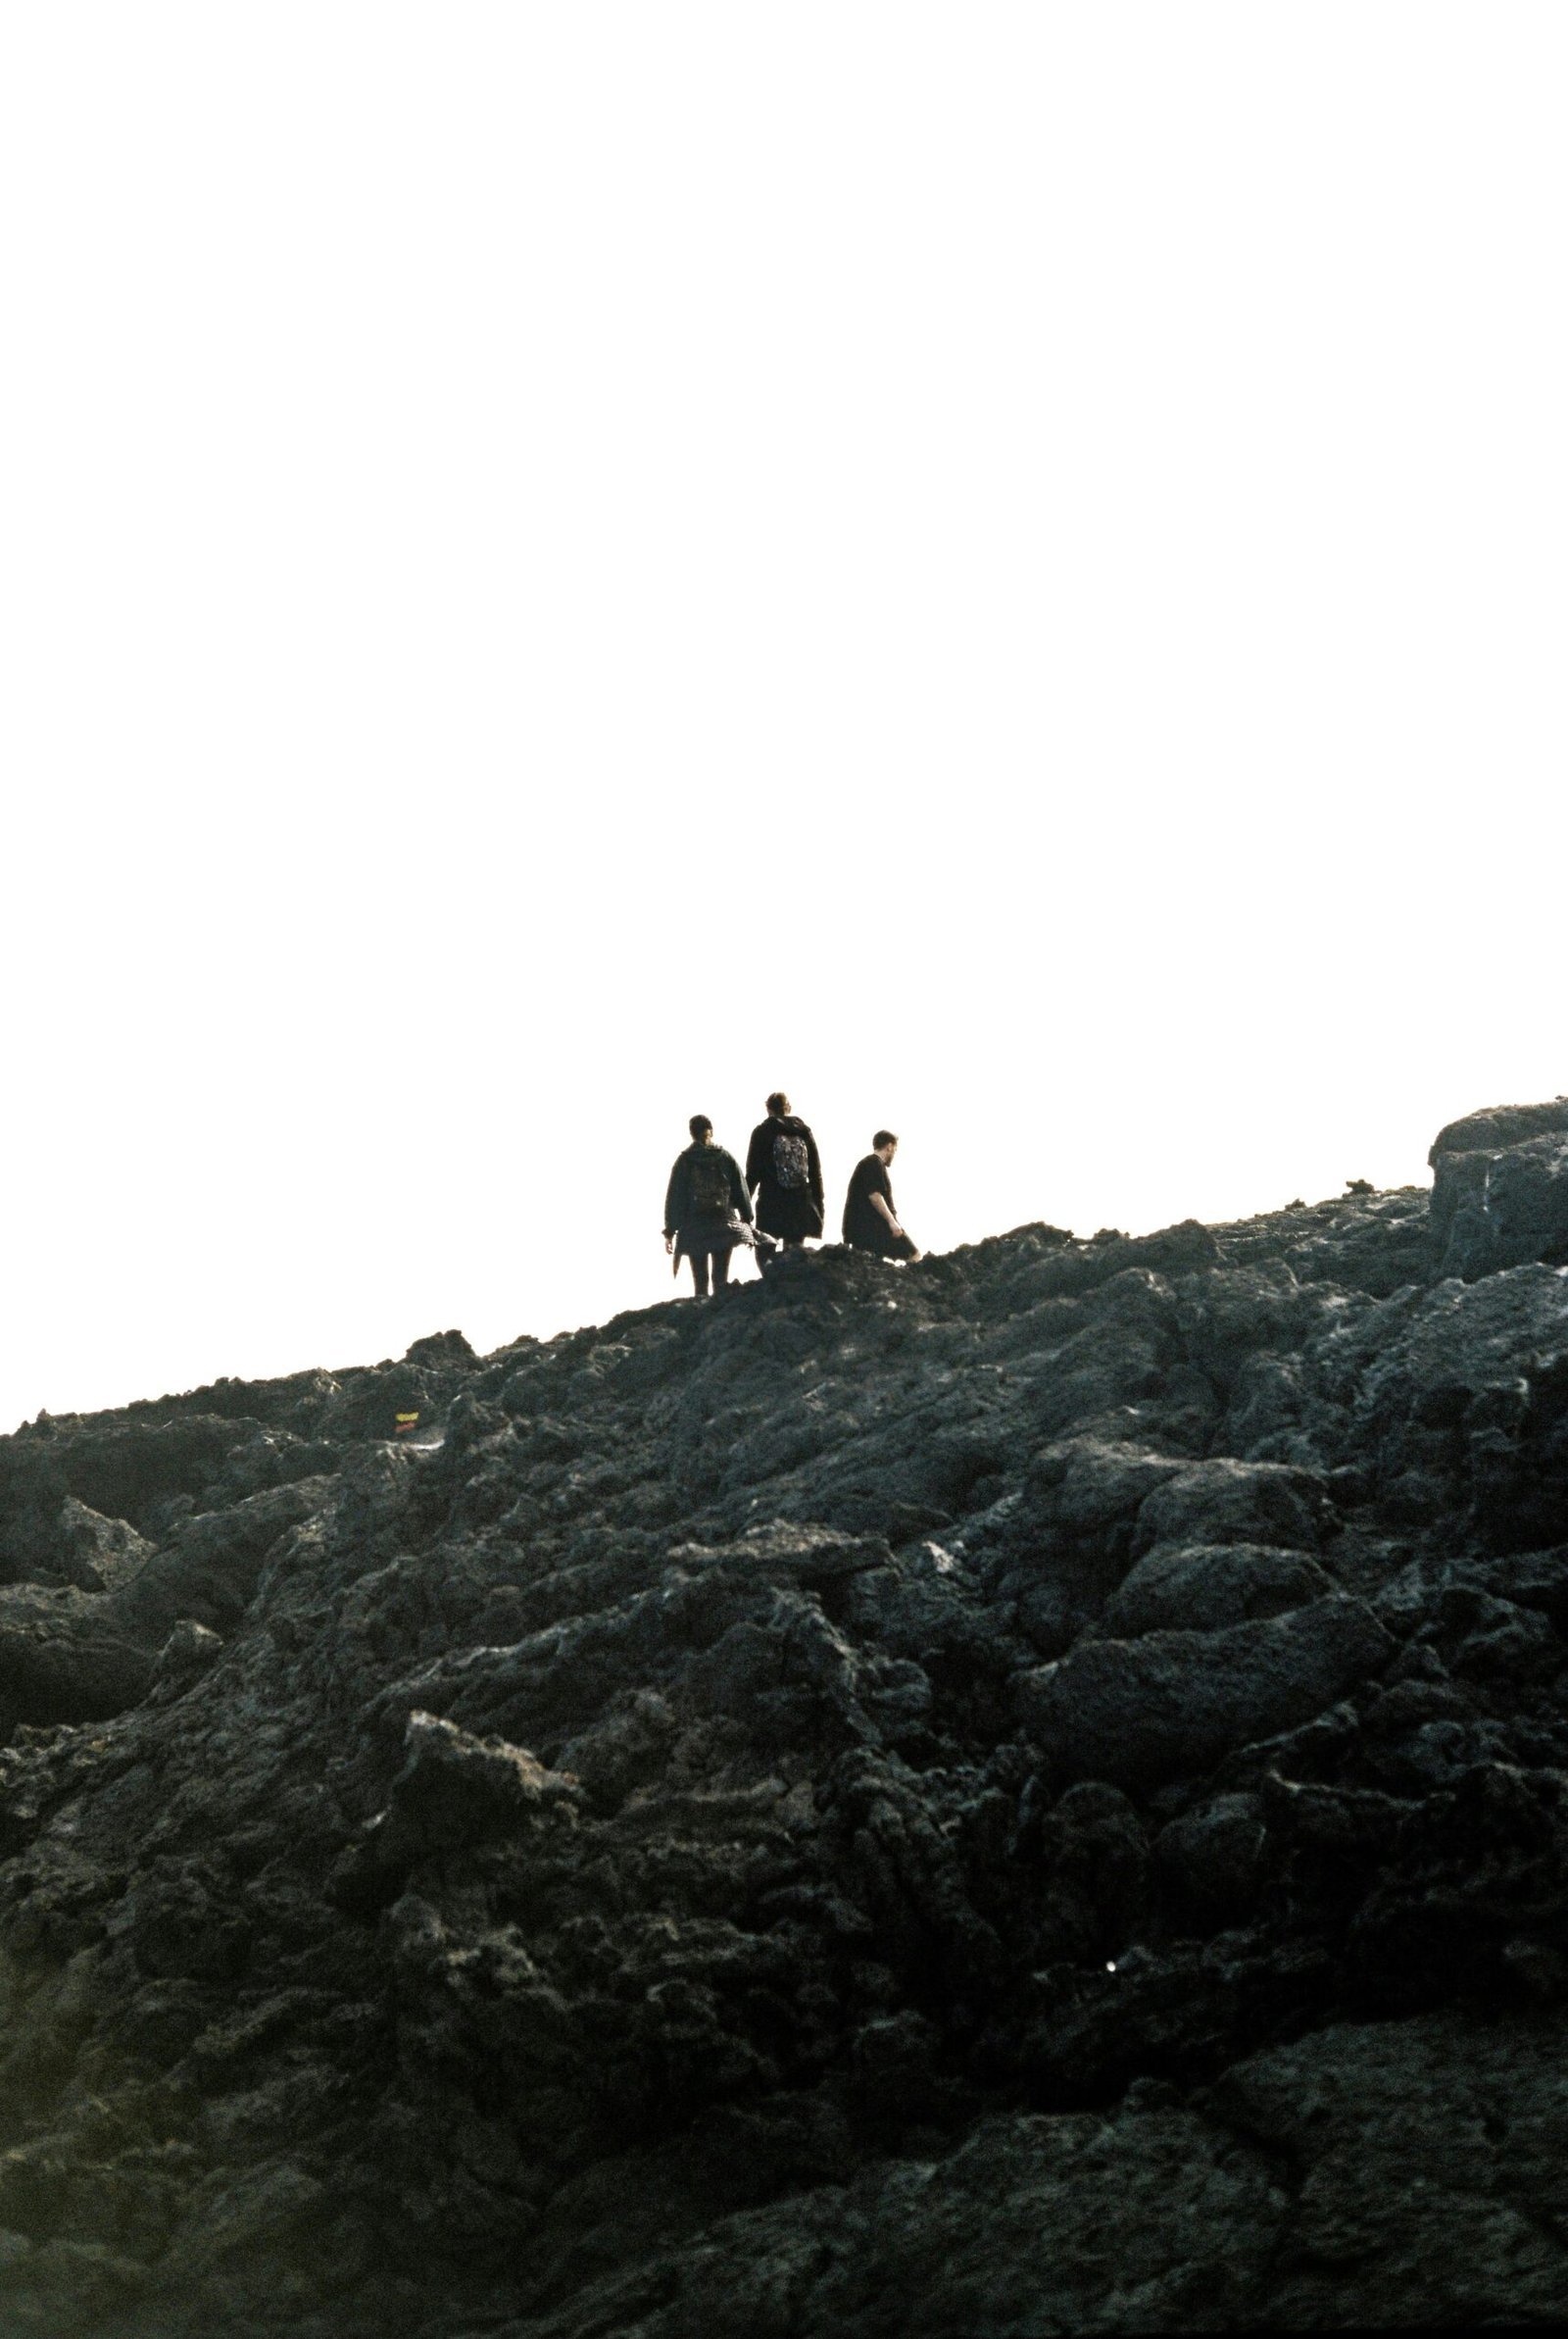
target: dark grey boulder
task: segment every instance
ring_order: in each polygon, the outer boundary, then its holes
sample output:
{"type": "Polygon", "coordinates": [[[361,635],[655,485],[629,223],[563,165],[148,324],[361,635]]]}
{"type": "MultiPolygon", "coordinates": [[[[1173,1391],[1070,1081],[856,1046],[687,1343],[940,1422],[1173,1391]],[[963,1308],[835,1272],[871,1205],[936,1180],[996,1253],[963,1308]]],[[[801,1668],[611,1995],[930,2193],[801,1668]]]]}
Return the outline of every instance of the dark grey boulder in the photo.
{"type": "Polygon", "coordinates": [[[771,1583],[821,1585],[891,1565],[891,1554],[885,1540],[873,1537],[856,1537],[836,1528],[772,1519],[750,1528],[736,1541],[713,1547],[695,1544],[675,1545],[670,1554],[671,1564],[698,1571],[720,1570],[742,1580],[771,1583]]]}
{"type": "Polygon", "coordinates": [[[582,1791],[576,1778],[545,1768],[528,1751],[494,1737],[478,1739],[440,1717],[415,1712],[405,1732],[405,1764],[392,1783],[388,1803],[340,1861],[333,1879],[333,1896],[343,1907],[361,1911],[390,1900],[415,1868],[431,1858],[447,1858],[460,1849],[540,1824],[572,1823],[582,1791]]]}
{"type": "Polygon", "coordinates": [[[1213,1632],[1158,1631],[1137,1641],[1082,1642],[1060,1663],[1021,1675],[1017,1690],[1019,1718],[1060,1777],[1104,1778],[1124,1786],[1148,1788],[1166,1779],[1199,1776],[1235,1748],[1304,1721],[1381,1668],[1394,1652],[1392,1639],[1364,1602],[1337,1593],[1281,1616],[1213,1632]]]}
{"type": "Polygon", "coordinates": [[[0,1736],[22,1723],[34,1724],[102,1720],[132,1706],[145,1694],[153,1678],[156,1650],[119,1629],[99,1600],[72,1588],[41,1592],[27,1585],[0,1588],[0,1736]]]}
{"type": "Polygon", "coordinates": [[[1136,1564],[1106,1606],[1102,1629],[1113,1638],[1133,1638],[1156,1630],[1209,1630],[1281,1614],[1331,1593],[1338,1587],[1323,1567],[1308,1553],[1266,1545],[1239,1543],[1220,1545],[1157,1545],[1136,1564]]]}
{"type": "Polygon", "coordinates": [[[1518,2035],[1446,2016],[1386,2026],[1374,2034],[1340,2025],[1238,2067],[1215,2092],[1210,2107],[1231,2131],[1272,2151],[1288,2136],[1305,2145],[1298,2191],[1273,2275],[1268,2322],[1274,2328],[1427,2327],[1560,2320],[1568,2312],[1568,2251],[1540,2209],[1552,2187],[1552,2165],[1568,2145],[1568,2099],[1562,2084],[1564,2039],[1561,2016],[1524,2022],[1518,2035]]]}
{"type": "Polygon", "coordinates": [[[1141,1507],[1150,1495],[1184,1468],[1182,1458],[1096,1438],[1062,1440],[1040,1452],[1023,1477],[1023,1511],[1019,1521],[1062,1547],[1113,1567],[1130,1557],[1141,1507]]]}
{"type": "Polygon", "coordinates": [[[1568,1134],[1552,1134],[1520,1144],[1499,1155],[1445,1155],[1437,1166],[1444,1184],[1445,1245],[1440,1257],[1441,1270],[1472,1280],[1500,1269],[1533,1261],[1559,1264],[1568,1259],[1568,1134]]]}
{"type": "Polygon", "coordinates": [[[1434,1179],[1431,1213],[1439,1272],[1473,1277],[1506,1266],[1552,1257],[1568,1242],[1568,1198],[1564,1192],[1564,1156],[1568,1149],[1568,1097],[1540,1106],[1500,1108],[1467,1117],[1444,1127],[1430,1151],[1434,1179]]]}
{"type": "Polygon", "coordinates": [[[1246,1462],[1230,1457],[1215,1457],[1183,1469],[1153,1490],[1139,1510],[1135,1545],[1142,1551],[1161,1543],[1257,1543],[1315,1549],[1332,1509],[1322,1475],[1285,1463],[1246,1462]]]}
{"type": "Polygon", "coordinates": [[[1242,1922],[1255,1911],[1259,1890],[1267,1868],[1267,1828],[1261,1796],[1242,1790],[1210,1797],[1167,1824],[1154,1840],[1153,1857],[1158,1874],[1182,1912],[1209,1924],[1242,1922]]]}
{"type": "Polygon", "coordinates": [[[1568,1134],[1568,1095],[1547,1102],[1524,1106],[1505,1106],[1473,1113],[1446,1124],[1434,1140],[1428,1159],[1435,1168],[1446,1158],[1481,1151],[1496,1153],[1545,1135],[1568,1134]]]}
{"type": "Polygon", "coordinates": [[[995,2117],[978,2124],[958,2151],[867,2166],[852,2186],[832,2185],[712,2224],[685,2241],[662,2237],[631,2269],[609,2274],[552,2313],[508,2323],[501,2339],[884,2339],[892,2331],[938,2339],[1045,2339],[1051,2334],[1556,2325],[1568,2313],[1568,2254],[1555,2210],[1568,2126],[1561,2079],[1568,2049],[1559,2015],[1529,2024],[1530,2055],[1512,2054],[1505,2034],[1451,2016],[1374,2025],[1341,2024],[1238,2064],[1220,2086],[1186,2105],[1152,2090],[1106,2112],[995,2117]]]}
{"type": "Polygon", "coordinates": [[[68,1495],[62,1503],[57,1524],[57,1569],[63,1580],[90,1593],[111,1590],[140,1569],[152,1553],[153,1546],[123,1519],[106,1518],[68,1495]]]}

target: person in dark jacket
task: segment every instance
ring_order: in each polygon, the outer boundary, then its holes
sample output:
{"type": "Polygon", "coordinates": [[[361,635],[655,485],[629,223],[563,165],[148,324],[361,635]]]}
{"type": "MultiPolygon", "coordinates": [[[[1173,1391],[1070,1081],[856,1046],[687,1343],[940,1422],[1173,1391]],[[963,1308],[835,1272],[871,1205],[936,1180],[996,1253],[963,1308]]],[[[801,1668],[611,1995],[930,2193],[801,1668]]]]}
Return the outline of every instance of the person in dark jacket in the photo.
{"type": "Polygon", "coordinates": [[[884,1258],[913,1263],[923,1257],[896,1217],[889,1170],[899,1142],[895,1134],[885,1129],[875,1132],[872,1152],[859,1163],[852,1174],[843,1217],[843,1239],[848,1245],[872,1251],[884,1258]]]}
{"type": "Polygon", "coordinates": [[[674,1161],[666,1192],[663,1232],[666,1252],[673,1253],[675,1273],[683,1257],[690,1261],[697,1298],[709,1297],[710,1273],[714,1296],[727,1286],[732,1248],[748,1241],[753,1210],[737,1161],[726,1150],[713,1144],[711,1120],[696,1115],[689,1123],[692,1142],[674,1161]]]}
{"type": "Polygon", "coordinates": [[[746,1168],[746,1183],[756,1204],[758,1226],[789,1247],[798,1247],[808,1237],[821,1237],[824,1225],[824,1194],[820,1161],[814,1136],[808,1124],[793,1114],[788,1096],[776,1091],[766,1099],[767,1119],[752,1133],[746,1168]]]}

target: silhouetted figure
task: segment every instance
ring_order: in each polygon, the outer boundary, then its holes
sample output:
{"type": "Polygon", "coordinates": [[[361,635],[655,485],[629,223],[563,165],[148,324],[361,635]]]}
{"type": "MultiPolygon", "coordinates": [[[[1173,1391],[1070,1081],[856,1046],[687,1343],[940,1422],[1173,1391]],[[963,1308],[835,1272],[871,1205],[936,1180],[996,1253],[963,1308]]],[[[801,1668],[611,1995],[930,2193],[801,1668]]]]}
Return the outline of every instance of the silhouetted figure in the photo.
{"type": "Polygon", "coordinates": [[[793,1114],[788,1095],[776,1091],[766,1099],[767,1119],[752,1133],[746,1168],[746,1183],[756,1204],[757,1225],[788,1247],[797,1247],[808,1237],[820,1237],[824,1227],[824,1190],[816,1141],[808,1125],[793,1114]]]}
{"type": "Polygon", "coordinates": [[[727,1286],[731,1252],[737,1243],[748,1243],[752,1207],[739,1167],[733,1156],[713,1142],[711,1121],[697,1115],[689,1121],[692,1143],[675,1159],[666,1193],[663,1233],[666,1251],[672,1253],[676,1274],[683,1256],[691,1263],[696,1297],[709,1297],[710,1273],[714,1295],[727,1286]]]}
{"type": "Polygon", "coordinates": [[[894,1133],[881,1129],[874,1135],[872,1151],[858,1165],[851,1177],[843,1219],[844,1243],[874,1252],[883,1258],[913,1263],[923,1256],[897,1219],[889,1171],[899,1141],[894,1133]]]}

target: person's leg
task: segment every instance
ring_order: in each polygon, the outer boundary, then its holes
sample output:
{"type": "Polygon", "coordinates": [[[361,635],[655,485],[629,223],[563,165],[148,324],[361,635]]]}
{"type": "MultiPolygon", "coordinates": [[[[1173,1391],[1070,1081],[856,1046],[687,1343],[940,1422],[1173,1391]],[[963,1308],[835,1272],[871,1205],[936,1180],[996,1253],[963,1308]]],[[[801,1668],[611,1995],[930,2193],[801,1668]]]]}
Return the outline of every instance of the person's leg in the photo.
{"type": "Polygon", "coordinates": [[[694,1251],[688,1255],[693,1276],[695,1295],[700,1298],[709,1297],[709,1257],[706,1253],[694,1251]]]}
{"type": "Polygon", "coordinates": [[[875,1244],[866,1247],[875,1249],[878,1256],[889,1262],[914,1263],[922,1256],[914,1242],[906,1234],[895,1235],[888,1228],[882,1228],[875,1244]]]}
{"type": "Polygon", "coordinates": [[[711,1255],[713,1293],[715,1297],[728,1288],[731,1252],[729,1248],[722,1248],[711,1255]]]}

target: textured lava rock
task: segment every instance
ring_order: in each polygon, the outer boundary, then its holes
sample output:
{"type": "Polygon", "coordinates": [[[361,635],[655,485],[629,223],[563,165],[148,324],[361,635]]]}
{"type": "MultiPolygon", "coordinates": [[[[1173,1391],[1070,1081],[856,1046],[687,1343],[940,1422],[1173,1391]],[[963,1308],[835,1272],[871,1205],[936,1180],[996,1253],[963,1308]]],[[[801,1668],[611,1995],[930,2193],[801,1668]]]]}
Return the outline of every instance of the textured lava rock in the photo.
{"type": "Polygon", "coordinates": [[[1535,1261],[1568,1260],[1568,1097],[1548,1105],[1501,1109],[1469,1117],[1440,1131],[1430,1156],[1435,1174],[1432,1214],[1434,1232],[1442,1244],[1441,1270],[1470,1279],[1499,1268],[1535,1261]]]}
{"type": "Polygon", "coordinates": [[[685,1300],[485,1358],[445,1332],[375,1368],[213,1387],[0,1439],[0,2329],[56,2338],[566,2338],[1234,2329],[1562,2317],[1568,2266],[1554,2207],[1568,2079],[1568,1281],[1562,1208],[1568,1103],[1472,1116],[1438,1139],[1434,1194],[1364,1191],[1236,1225],[1083,1241],[1039,1225],[902,1270],[829,1247],[704,1308],[685,1300]]]}
{"type": "Polygon", "coordinates": [[[1158,1544],[1135,1565],[1107,1605],[1104,1621],[1109,1633],[1124,1638],[1164,1629],[1206,1630],[1284,1614],[1333,1591],[1333,1579],[1308,1553],[1249,1543],[1222,1546],[1158,1544]]]}
{"type": "Polygon", "coordinates": [[[1152,1787],[1204,1774],[1228,1752],[1250,1741],[1265,1739],[1310,1717],[1383,1668],[1395,1645],[1366,1604],[1334,1592],[1301,1608],[1211,1632],[1154,1631],[1134,1642],[1084,1641],[1057,1664],[1020,1677],[1016,1694],[1026,1729],[1057,1776],[1101,1778],[1152,1787]]]}

